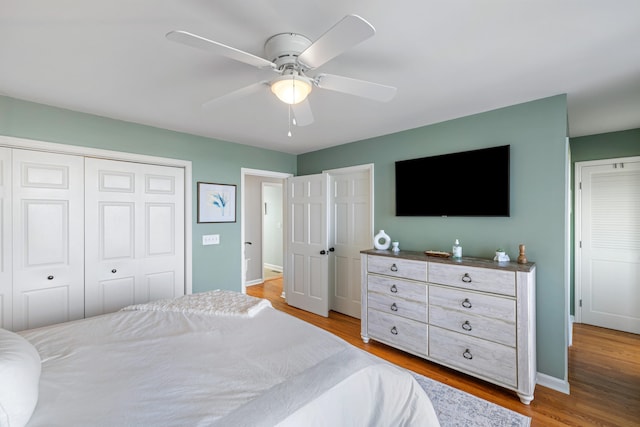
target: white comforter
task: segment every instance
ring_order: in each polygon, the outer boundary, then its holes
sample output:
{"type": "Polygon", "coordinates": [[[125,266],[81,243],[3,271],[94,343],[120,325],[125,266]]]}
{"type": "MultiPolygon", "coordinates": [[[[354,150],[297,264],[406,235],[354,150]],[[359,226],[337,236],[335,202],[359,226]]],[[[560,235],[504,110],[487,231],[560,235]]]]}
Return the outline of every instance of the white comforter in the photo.
{"type": "Polygon", "coordinates": [[[38,404],[28,426],[288,426],[407,426],[412,425],[437,426],[438,422],[429,399],[411,375],[354,347],[329,333],[269,307],[264,307],[251,318],[165,311],[124,311],[21,333],[36,346],[43,360],[38,404]]]}

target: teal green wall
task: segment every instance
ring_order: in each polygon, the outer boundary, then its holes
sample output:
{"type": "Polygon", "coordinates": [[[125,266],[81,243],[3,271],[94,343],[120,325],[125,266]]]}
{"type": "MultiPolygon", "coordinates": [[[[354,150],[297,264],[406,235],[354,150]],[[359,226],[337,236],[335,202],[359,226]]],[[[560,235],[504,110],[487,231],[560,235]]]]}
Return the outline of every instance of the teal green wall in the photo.
{"type": "Polygon", "coordinates": [[[296,156],[222,141],[175,132],[71,111],[0,96],[0,134],[8,136],[126,152],[187,160],[192,161],[193,239],[193,293],[219,288],[223,289],[240,290],[242,268],[240,256],[241,251],[240,202],[240,180],[242,167],[289,173],[296,173],[296,156]],[[198,181],[237,185],[237,223],[197,224],[196,194],[198,181]],[[221,244],[214,246],[201,246],[203,234],[220,234],[221,244]]]}
{"type": "MultiPolygon", "coordinates": [[[[572,176],[572,184],[571,188],[574,189],[575,167],[576,162],[640,156],[640,129],[632,129],[623,131],[613,132],[573,138],[570,139],[572,176]]],[[[575,276],[574,267],[574,247],[572,244],[571,251],[571,264],[572,268],[570,286],[570,310],[571,314],[575,314],[575,284],[574,280],[575,276]]],[[[574,222],[572,217],[572,231],[571,235],[574,236],[574,222]]],[[[576,206],[575,205],[575,196],[572,201],[572,206],[576,206]]],[[[571,210],[575,213],[575,207],[571,210]]]]}
{"type": "MultiPolygon", "coordinates": [[[[512,258],[517,257],[517,244],[526,243],[528,259],[537,262],[537,286],[538,371],[560,379],[566,379],[566,292],[564,288],[564,204],[566,189],[564,184],[566,121],[566,96],[558,96],[381,137],[296,156],[60,109],[0,96],[0,134],[31,139],[187,160],[193,161],[193,291],[198,292],[218,288],[239,290],[241,281],[240,223],[222,224],[196,224],[196,182],[201,181],[240,185],[241,167],[304,175],[327,169],[370,163],[375,163],[375,229],[384,229],[405,249],[422,250],[429,249],[448,250],[456,237],[461,240],[465,255],[491,257],[497,247],[505,248],[512,258]],[[511,144],[511,218],[397,218],[394,214],[394,164],[396,160],[474,149],[505,144],[511,144]],[[202,234],[221,234],[221,246],[200,246],[202,234]]],[[[456,181],[455,170],[450,175],[437,177],[426,175],[424,182],[416,183],[416,191],[427,198],[429,185],[466,185],[456,181]]]]}
{"type": "MultiPolygon", "coordinates": [[[[450,250],[454,239],[460,239],[464,255],[492,258],[497,247],[504,248],[512,259],[517,259],[519,243],[525,243],[527,258],[537,263],[537,344],[538,372],[563,380],[567,379],[567,290],[565,286],[565,240],[566,230],[565,219],[567,151],[566,141],[567,118],[566,97],[561,95],[407,131],[309,153],[298,156],[298,175],[310,174],[334,168],[373,163],[375,178],[375,230],[383,229],[406,250],[450,250]],[[511,144],[511,214],[510,218],[416,217],[395,217],[394,161],[506,144],[511,144]]],[[[422,182],[414,183],[417,197],[428,197],[430,186],[448,186],[455,192],[455,187],[475,184],[457,180],[456,171],[452,170],[445,176],[433,176],[426,170],[422,182]]]]}
{"type": "Polygon", "coordinates": [[[640,156],[640,129],[636,129],[572,138],[570,139],[571,155],[571,160],[573,166],[575,162],[625,157],[640,156]]]}

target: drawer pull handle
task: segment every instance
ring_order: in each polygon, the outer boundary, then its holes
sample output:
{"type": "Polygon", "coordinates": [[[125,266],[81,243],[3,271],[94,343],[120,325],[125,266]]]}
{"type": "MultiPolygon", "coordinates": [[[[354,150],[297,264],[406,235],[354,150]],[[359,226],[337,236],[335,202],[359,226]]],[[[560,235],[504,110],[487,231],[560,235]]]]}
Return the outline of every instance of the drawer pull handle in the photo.
{"type": "Polygon", "coordinates": [[[398,290],[395,284],[393,284],[390,289],[390,292],[395,293],[399,292],[398,291],[398,290]]]}
{"type": "Polygon", "coordinates": [[[466,349],[463,353],[463,357],[466,359],[470,360],[474,358],[473,357],[469,349],[466,349]]]}
{"type": "Polygon", "coordinates": [[[392,335],[393,334],[394,335],[398,335],[398,331],[396,327],[394,326],[393,326],[390,331],[392,335]]]}
{"type": "Polygon", "coordinates": [[[462,281],[465,283],[471,283],[472,281],[472,280],[468,273],[465,273],[463,277],[462,276],[462,281]]]}
{"type": "Polygon", "coordinates": [[[390,267],[390,270],[393,272],[397,272],[398,270],[398,269],[395,263],[390,267]]]}
{"type": "Polygon", "coordinates": [[[469,321],[465,321],[462,325],[462,329],[464,329],[466,331],[471,331],[472,329],[472,327],[469,321]]]}
{"type": "Polygon", "coordinates": [[[460,304],[465,308],[471,308],[472,306],[472,305],[468,298],[464,298],[466,299],[460,304]]]}
{"type": "Polygon", "coordinates": [[[54,278],[54,276],[52,275],[50,275],[46,278],[49,280],[53,280],[54,278]]]}
{"type": "Polygon", "coordinates": [[[391,311],[397,312],[398,311],[398,307],[397,307],[396,303],[393,303],[390,307],[391,311]]]}

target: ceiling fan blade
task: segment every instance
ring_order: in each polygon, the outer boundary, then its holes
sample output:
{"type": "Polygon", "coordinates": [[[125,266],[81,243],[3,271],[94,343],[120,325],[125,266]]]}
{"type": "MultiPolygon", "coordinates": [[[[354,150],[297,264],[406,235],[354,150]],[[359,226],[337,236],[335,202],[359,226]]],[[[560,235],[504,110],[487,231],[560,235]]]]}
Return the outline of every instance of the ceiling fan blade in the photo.
{"type": "Polygon", "coordinates": [[[268,81],[261,81],[223,95],[205,102],[201,107],[205,109],[213,108],[222,104],[230,102],[236,99],[239,99],[257,92],[268,86],[268,81]]]}
{"type": "Polygon", "coordinates": [[[265,59],[249,53],[202,37],[185,31],[172,31],[166,34],[166,38],[172,41],[196,48],[206,50],[258,68],[276,68],[277,65],[265,59]]]}
{"type": "Polygon", "coordinates": [[[314,119],[308,98],[301,103],[291,105],[292,109],[295,120],[295,126],[305,126],[309,125],[313,123],[314,119]]]}
{"type": "Polygon", "coordinates": [[[344,93],[366,98],[382,102],[388,102],[396,95],[397,88],[367,81],[329,74],[319,74],[315,79],[316,86],[320,88],[344,93]]]}
{"type": "Polygon", "coordinates": [[[372,25],[362,18],[356,15],[347,15],[340,21],[327,31],[299,55],[298,61],[309,69],[314,69],[320,66],[359,43],[371,37],[375,34],[375,30],[372,25]]]}

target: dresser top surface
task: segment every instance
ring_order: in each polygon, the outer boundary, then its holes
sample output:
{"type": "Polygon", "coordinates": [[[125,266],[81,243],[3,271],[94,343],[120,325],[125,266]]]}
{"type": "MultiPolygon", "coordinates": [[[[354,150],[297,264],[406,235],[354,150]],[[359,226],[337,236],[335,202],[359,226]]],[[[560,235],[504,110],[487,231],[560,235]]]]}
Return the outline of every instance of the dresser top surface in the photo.
{"type": "Polygon", "coordinates": [[[360,251],[362,254],[373,255],[404,259],[454,265],[458,265],[511,271],[532,272],[535,268],[535,263],[530,262],[522,264],[513,261],[505,262],[499,262],[484,258],[468,257],[463,257],[459,260],[450,257],[446,258],[426,255],[424,252],[412,251],[406,251],[402,250],[398,252],[394,252],[390,250],[383,250],[372,249],[360,251]]]}

